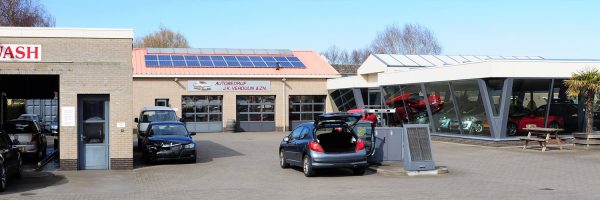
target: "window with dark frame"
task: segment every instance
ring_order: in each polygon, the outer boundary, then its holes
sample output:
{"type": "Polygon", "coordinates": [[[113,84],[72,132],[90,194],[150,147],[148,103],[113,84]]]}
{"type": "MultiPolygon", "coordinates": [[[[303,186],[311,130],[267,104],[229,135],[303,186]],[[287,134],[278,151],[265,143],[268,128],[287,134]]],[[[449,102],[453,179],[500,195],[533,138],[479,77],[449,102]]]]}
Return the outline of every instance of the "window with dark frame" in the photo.
{"type": "Polygon", "coordinates": [[[312,121],[319,115],[323,114],[325,111],[325,101],[326,95],[290,95],[290,105],[289,110],[290,116],[290,120],[295,121],[312,121]]]}
{"type": "Polygon", "coordinates": [[[241,95],[236,96],[237,116],[237,121],[275,121],[275,96],[269,95],[270,96],[262,95],[255,95],[251,96],[241,95]]]}
{"type": "Polygon", "coordinates": [[[155,106],[159,106],[170,107],[169,104],[169,99],[167,98],[159,98],[155,99],[155,106]]]}
{"type": "Polygon", "coordinates": [[[212,96],[204,95],[197,95],[193,96],[182,96],[182,116],[184,122],[218,122],[222,121],[222,96],[210,95],[212,96]]]}

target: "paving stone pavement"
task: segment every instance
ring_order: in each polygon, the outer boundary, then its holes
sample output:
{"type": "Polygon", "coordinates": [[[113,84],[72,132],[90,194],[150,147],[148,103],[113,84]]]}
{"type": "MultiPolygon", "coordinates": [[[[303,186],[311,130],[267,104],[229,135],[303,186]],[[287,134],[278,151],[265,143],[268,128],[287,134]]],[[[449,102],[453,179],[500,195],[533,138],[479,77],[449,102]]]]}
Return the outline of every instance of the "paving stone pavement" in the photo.
{"type": "Polygon", "coordinates": [[[198,159],[196,164],[184,164],[169,162],[150,166],[139,163],[139,154],[136,154],[134,170],[43,171],[26,173],[24,178],[10,182],[6,192],[0,194],[0,199],[42,199],[46,200],[91,199],[289,199],[339,199],[346,198],[359,199],[363,198],[376,199],[600,199],[600,193],[595,191],[600,185],[600,151],[573,150],[569,147],[562,151],[552,148],[547,153],[534,149],[523,150],[519,147],[494,148],[439,142],[434,142],[434,158],[437,165],[447,166],[450,172],[442,175],[413,177],[378,174],[369,171],[363,176],[352,176],[350,170],[322,170],[316,178],[305,178],[299,169],[282,169],[278,167],[277,147],[284,133],[210,133],[193,136],[198,143],[198,159]]]}

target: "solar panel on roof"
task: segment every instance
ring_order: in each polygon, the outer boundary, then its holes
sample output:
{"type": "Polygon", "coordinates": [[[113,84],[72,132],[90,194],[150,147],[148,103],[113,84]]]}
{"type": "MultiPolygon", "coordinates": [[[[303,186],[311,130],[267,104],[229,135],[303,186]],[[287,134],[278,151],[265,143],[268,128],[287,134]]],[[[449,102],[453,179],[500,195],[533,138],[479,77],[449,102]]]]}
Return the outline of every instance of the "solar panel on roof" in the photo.
{"type": "Polygon", "coordinates": [[[267,61],[274,61],[272,62],[276,61],[273,57],[269,56],[262,56],[261,58],[265,61],[269,62],[267,61]]]}
{"type": "Polygon", "coordinates": [[[221,67],[267,67],[272,68],[276,67],[287,68],[295,68],[306,67],[297,57],[287,56],[209,56],[179,55],[168,55],[162,54],[160,55],[145,55],[144,57],[146,66],[151,67],[214,67],[212,66],[221,67]]]}
{"type": "Polygon", "coordinates": [[[210,61],[206,61],[202,60],[200,62],[201,66],[214,66],[213,62],[209,60],[210,61]]]}
{"type": "Polygon", "coordinates": [[[214,66],[219,66],[224,67],[222,66],[227,66],[227,63],[224,61],[217,60],[213,60],[214,66]]]}
{"type": "Polygon", "coordinates": [[[250,61],[249,57],[247,56],[236,56],[236,57],[240,62],[243,61],[250,61]]]}
{"type": "Polygon", "coordinates": [[[145,60],[158,60],[158,57],[155,55],[145,55],[145,60]]]}
{"type": "Polygon", "coordinates": [[[190,60],[193,61],[197,61],[198,60],[197,56],[184,56],[185,58],[185,60],[190,61],[190,60]]]}
{"type": "Polygon", "coordinates": [[[158,56],[158,60],[171,60],[171,56],[169,55],[158,55],[157,58],[158,56]]]}

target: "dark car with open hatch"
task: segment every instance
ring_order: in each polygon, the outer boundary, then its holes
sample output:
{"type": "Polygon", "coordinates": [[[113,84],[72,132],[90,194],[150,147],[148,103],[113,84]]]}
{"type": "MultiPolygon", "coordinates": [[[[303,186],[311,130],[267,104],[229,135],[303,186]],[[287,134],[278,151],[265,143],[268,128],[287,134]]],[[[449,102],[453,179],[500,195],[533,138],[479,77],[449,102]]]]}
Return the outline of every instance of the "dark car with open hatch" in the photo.
{"type": "Polygon", "coordinates": [[[144,160],[147,163],[164,160],[181,160],[192,163],[196,161],[196,145],[191,136],[196,134],[194,133],[189,133],[183,122],[151,122],[148,126],[146,131],[141,134],[141,148],[144,160]]]}
{"type": "MultiPolygon", "coordinates": [[[[364,133],[357,135],[356,130],[367,130],[363,128],[357,129],[357,125],[365,125],[365,123],[359,123],[362,115],[354,113],[327,113],[318,116],[314,122],[303,123],[299,125],[287,136],[283,138],[279,148],[280,166],[285,169],[291,165],[301,167],[305,176],[310,177],[315,175],[315,169],[328,168],[347,168],[352,169],[355,175],[363,175],[367,166],[367,157],[374,152],[373,147],[375,146],[373,141],[364,141],[374,139],[370,132],[366,138],[364,133]]],[[[366,123],[370,129],[371,123],[366,123]]]]}

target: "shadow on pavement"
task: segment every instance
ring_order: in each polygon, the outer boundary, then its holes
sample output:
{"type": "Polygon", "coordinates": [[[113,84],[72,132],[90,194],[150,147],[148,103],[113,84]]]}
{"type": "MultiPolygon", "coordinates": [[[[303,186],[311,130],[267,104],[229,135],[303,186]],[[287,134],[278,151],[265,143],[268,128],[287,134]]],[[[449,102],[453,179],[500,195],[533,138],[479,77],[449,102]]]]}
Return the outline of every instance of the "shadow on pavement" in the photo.
{"type": "MultiPolygon", "coordinates": [[[[331,169],[316,169],[316,177],[341,177],[356,176],[351,169],[343,168],[333,168],[331,169]]],[[[362,176],[367,176],[376,174],[377,173],[369,170],[366,170],[364,175],[362,176]]],[[[304,170],[300,167],[293,167],[293,169],[297,171],[302,175],[303,171],[304,170]]]]}
{"type": "MultiPolygon", "coordinates": [[[[217,143],[210,141],[196,141],[197,145],[197,158],[195,163],[188,163],[190,164],[211,162],[215,158],[220,158],[238,156],[245,155],[239,152],[217,143]]],[[[141,168],[155,165],[170,164],[183,164],[184,162],[176,160],[166,161],[162,161],[150,164],[144,163],[141,152],[136,148],[134,151],[134,168],[137,169],[141,168]]],[[[137,147],[136,143],[133,145],[137,147]]]]}
{"type": "Polygon", "coordinates": [[[35,195],[35,193],[27,192],[28,191],[59,185],[64,184],[69,182],[63,175],[56,175],[50,172],[24,172],[23,177],[19,178],[9,179],[7,187],[5,192],[0,194],[23,193],[22,196],[35,195]]]}

